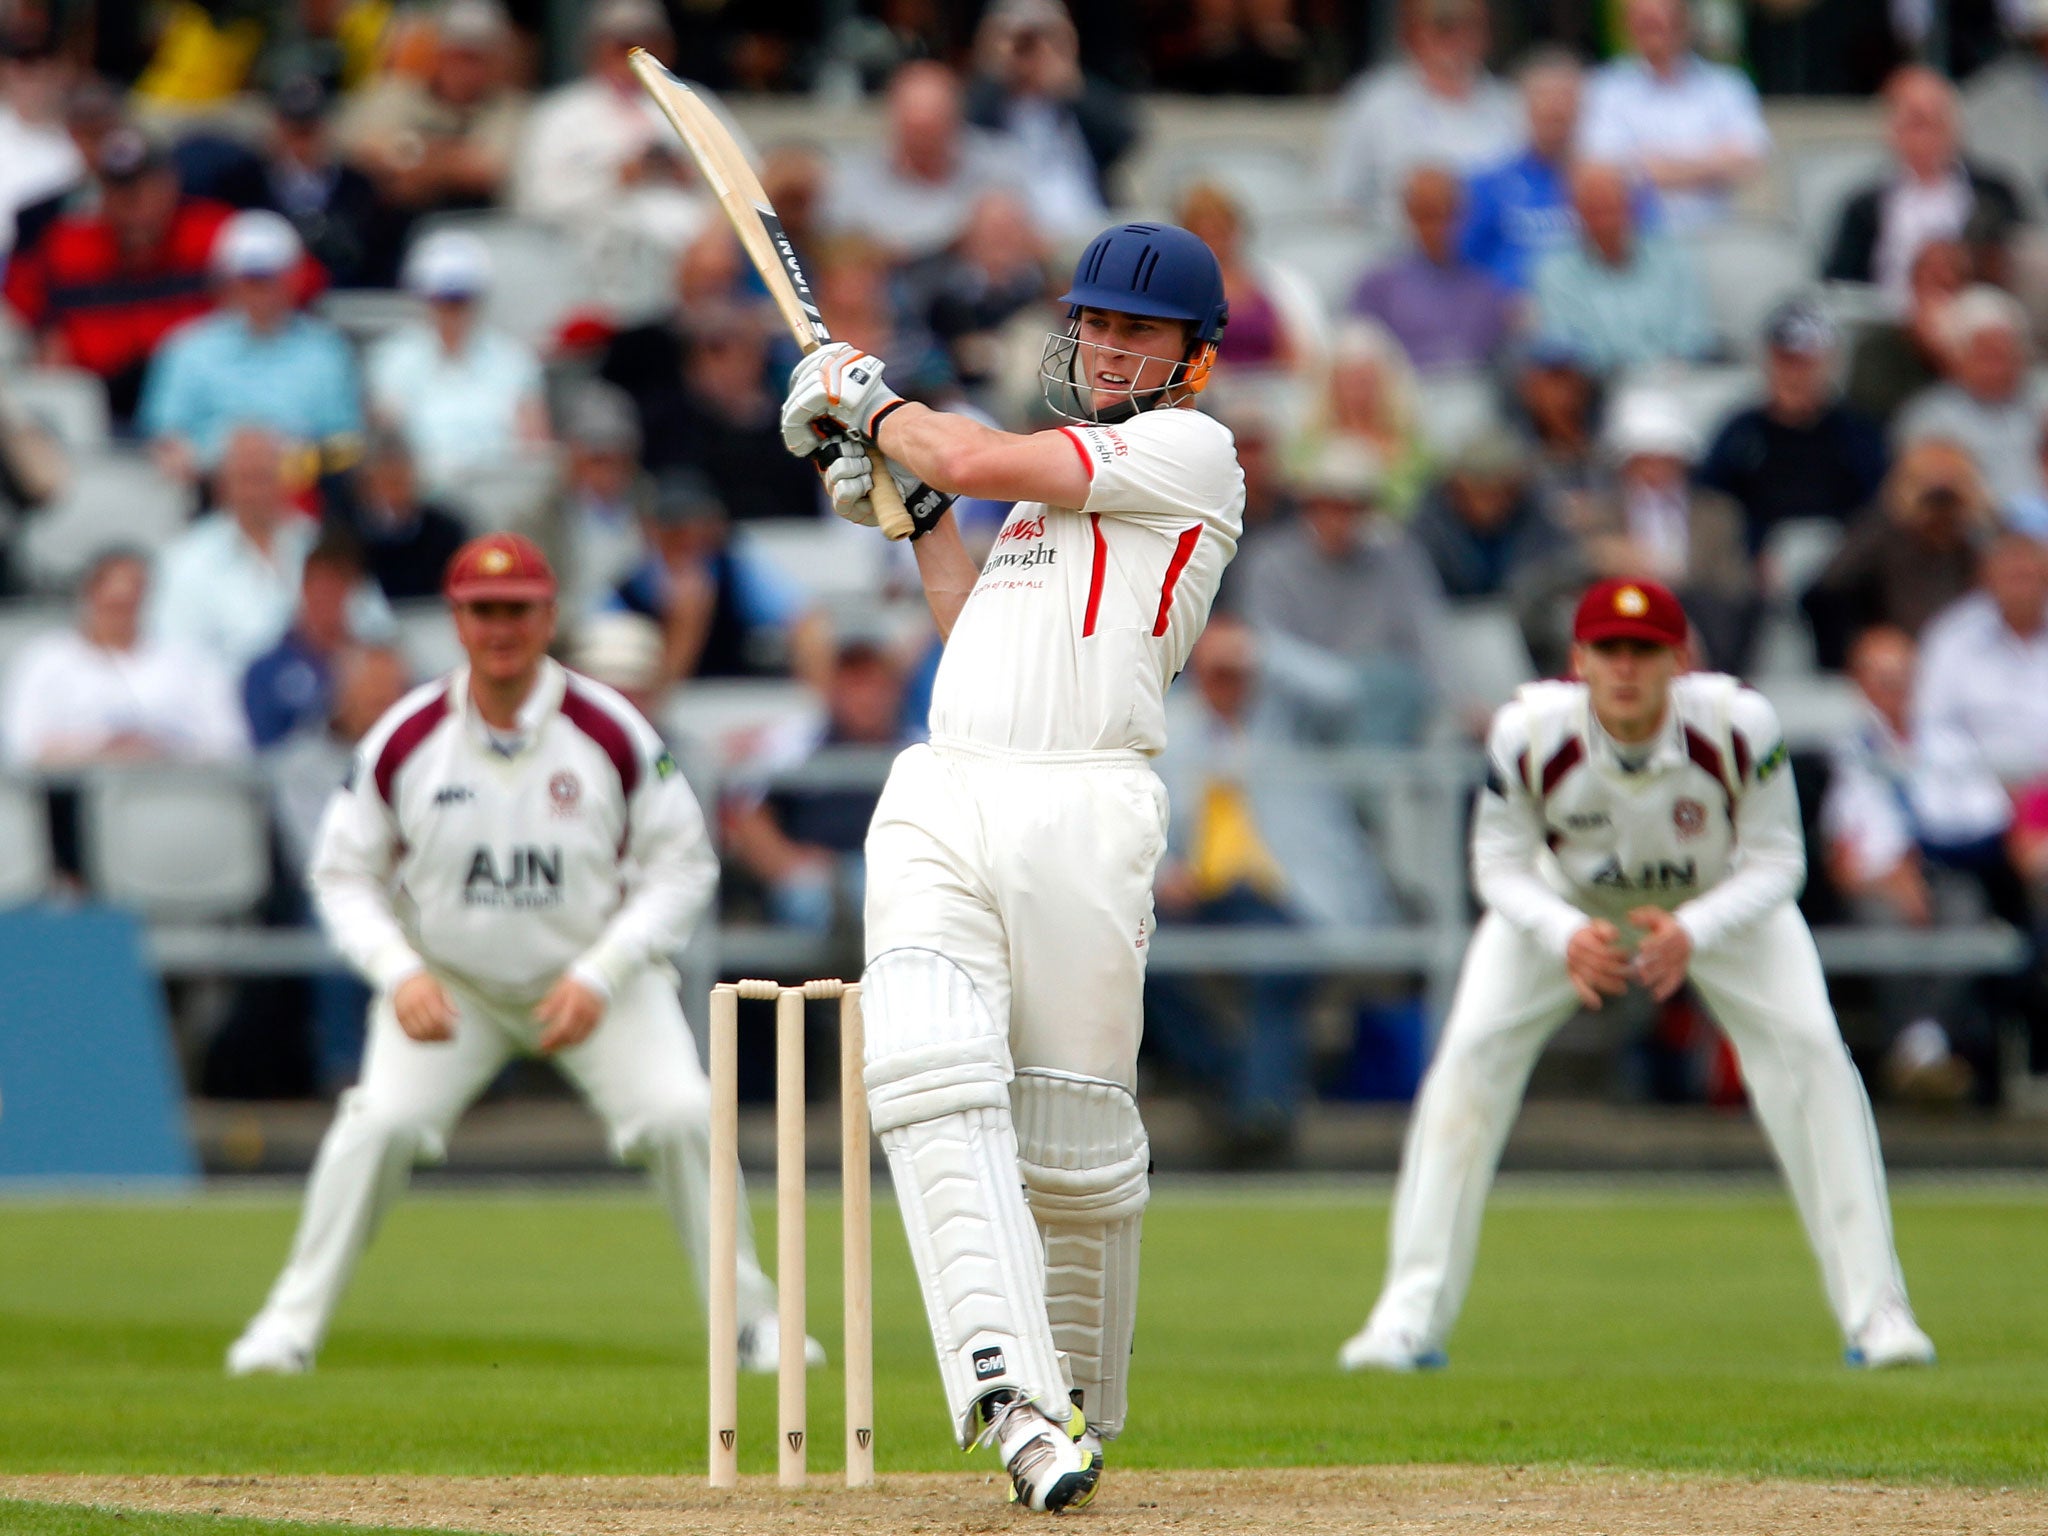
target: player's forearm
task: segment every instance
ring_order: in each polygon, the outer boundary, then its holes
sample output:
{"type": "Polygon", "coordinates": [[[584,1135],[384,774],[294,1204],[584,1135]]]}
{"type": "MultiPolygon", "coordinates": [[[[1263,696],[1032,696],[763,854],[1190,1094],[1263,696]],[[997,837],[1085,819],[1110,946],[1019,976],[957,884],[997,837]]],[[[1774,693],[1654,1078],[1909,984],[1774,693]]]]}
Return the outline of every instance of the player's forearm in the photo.
{"type": "Polygon", "coordinates": [[[881,418],[876,440],[885,453],[927,485],[952,495],[1004,501],[1028,500],[1077,509],[1087,500],[1088,473],[1072,442],[1052,433],[1014,434],[990,427],[965,415],[937,411],[911,401],[888,410],[881,418]]]}
{"type": "Polygon", "coordinates": [[[955,518],[949,510],[933,528],[912,545],[925,595],[942,640],[948,638],[977,580],[980,571],[963,543],[955,518]]]}
{"type": "Polygon", "coordinates": [[[571,972],[610,995],[640,970],[683,948],[709,908],[717,880],[717,862],[699,826],[685,846],[666,840],[668,845],[635,852],[643,872],[637,885],[594,944],[570,966],[571,972]]]}
{"type": "Polygon", "coordinates": [[[1532,867],[1498,863],[1475,868],[1475,887],[1485,906],[1515,927],[1531,935],[1548,950],[1563,957],[1573,935],[1591,920],[1587,914],[1555,892],[1532,867]]]}
{"type": "Polygon", "coordinates": [[[1752,789],[1738,806],[1737,840],[1742,862],[1719,884],[1676,909],[1675,916],[1691,936],[1696,950],[1705,951],[1746,929],[1783,904],[1797,899],[1806,877],[1804,838],[1788,771],[1781,771],[1774,782],[1752,789]]]}
{"type": "Polygon", "coordinates": [[[398,922],[383,884],[367,874],[337,868],[331,863],[316,862],[308,879],[323,926],[334,945],[354,969],[377,990],[387,993],[409,976],[423,969],[425,964],[398,922]]]}

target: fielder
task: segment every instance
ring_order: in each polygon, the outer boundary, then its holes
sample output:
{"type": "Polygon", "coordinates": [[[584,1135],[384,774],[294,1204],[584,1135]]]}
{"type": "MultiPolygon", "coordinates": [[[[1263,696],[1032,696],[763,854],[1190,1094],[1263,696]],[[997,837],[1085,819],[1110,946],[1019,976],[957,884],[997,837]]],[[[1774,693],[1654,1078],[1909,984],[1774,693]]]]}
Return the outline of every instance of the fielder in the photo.
{"type": "MultiPolygon", "coordinates": [[[[946,642],[931,709],[931,740],[897,758],[866,840],[866,1079],[875,1130],[887,1154],[927,1307],[951,1420],[961,1445],[993,1439],[1009,1468],[1014,1498],[1037,1511],[1078,1507],[1094,1495],[1105,1441],[1122,1429],[1136,1309],[1140,1219],[1148,1194],[1149,1147],[1134,1096],[1153,876],[1166,831],[1165,792],[1147,760],[1163,746],[1163,695],[1201,630],[1242,528],[1244,484],[1229,431],[1194,408],[1227,314],[1220,269],[1205,244],[1178,227],[1131,223],[1100,234],[1079,259],[1065,329],[1049,336],[1041,369],[1047,400],[1073,425],[1019,436],[900,399],[884,384],[882,363],[843,344],[816,351],[795,369],[782,420],[791,452],[809,456],[845,429],[863,434],[886,453],[921,526],[914,549],[930,606],[946,642]],[[944,492],[1017,502],[978,572],[945,508],[929,506],[917,480],[944,492]]],[[[838,512],[871,523],[866,459],[847,455],[824,470],[838,512]]]]}
{"type": "Polygon", "coordinates": [[[1608,580],[1587,592],[1574,618],[1575,681],[1528,684],[1494,719],[1473,834],[1474,882],[1488,910],[1474,933],[1437,1051],[1414,1108],[1395,1196],[1386,1284],[1365,1328],[1341,1347],[1341,1368],[1404,1371],[1438,1365],[1470,1280],[1486,1193],[1532,1066],[1546,1041],[1581,1006],[1596,1009],[1636,981],[1662,1001],[1690,980],[1733,1042],[1751,1098],[1790,1186],[1854,1366],[1932,1365],[1935,1348],[1914,1320],[1893,1246],[1885,1179],[1866,1095],[1839,1034],[1811,936],[1794,903],[1806,874],[1801,826],[1780,726],[1768,702],[1726,675],[1683,672],[1689,627],[1676,597],[1652,581],[1608,580]]]}
{"type": "MultiPolygon", "coordinates": [[[[362,1082],[344,1096],[316,1160],[292,1254],[262,1309],[227,1354],[230,1375],[308,1371],[357,1260],[415,1163],[438,1160],[454,1122],[514,1053],[550,1055],[606,1121],[617,1157],[645,1162],[704,1287],[706,1270],[709,1091],[667,961],[704,915],[718,875],[698,804],[657,734],[622,696],[547,659],[555,627],[555,576],[529,540],[503,533],[471,541],[451,561],[445,586],[468,665],[409,694],[370,730],[320,826],[309,881],[332,940],[375,989],[362,1082]]],[[[774,1290],[756,1261],[743,1198],[738,1294],[741,1360],[750,1370],[774,1371],[779,1349],[774,1290]]]]}

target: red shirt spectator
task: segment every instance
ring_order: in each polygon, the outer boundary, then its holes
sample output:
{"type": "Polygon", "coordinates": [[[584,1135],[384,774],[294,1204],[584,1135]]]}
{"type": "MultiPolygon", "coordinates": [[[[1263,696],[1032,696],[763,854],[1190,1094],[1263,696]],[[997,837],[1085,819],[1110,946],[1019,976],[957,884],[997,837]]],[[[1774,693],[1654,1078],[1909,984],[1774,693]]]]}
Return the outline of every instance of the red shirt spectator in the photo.
{"type": "MultiPolygon", "coordinates": [[[[220,202],[181,196],[176,173],[161,149],[131,129],[109,134],[97,160],[102,203],[99,210],[62,217],[7,266],[4,298],[37,333],[42,364],[84,368],[106,380],[112,412],[124,424],[133,416],[149,356],[171,329],[214,309],[215,287],[209,260],[217,234],[236,210],[220,202]]],[[[302,305],[326,286],[325,270],[307,256],[295,284],[302,305]]]]}

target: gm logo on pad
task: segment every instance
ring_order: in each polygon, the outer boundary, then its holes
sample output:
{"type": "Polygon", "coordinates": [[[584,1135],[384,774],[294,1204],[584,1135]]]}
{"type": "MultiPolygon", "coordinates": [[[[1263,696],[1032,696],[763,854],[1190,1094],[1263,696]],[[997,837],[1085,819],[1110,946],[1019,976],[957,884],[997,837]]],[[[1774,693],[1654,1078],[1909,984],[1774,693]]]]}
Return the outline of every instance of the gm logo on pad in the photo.
{"type": "Polygon", "coordinates": [[[976,1382],[985,1381],[1004,1374],[1008,1368],[1002,1347],[991,1346],[974,1351],[971,1357],[976,1382]]]}

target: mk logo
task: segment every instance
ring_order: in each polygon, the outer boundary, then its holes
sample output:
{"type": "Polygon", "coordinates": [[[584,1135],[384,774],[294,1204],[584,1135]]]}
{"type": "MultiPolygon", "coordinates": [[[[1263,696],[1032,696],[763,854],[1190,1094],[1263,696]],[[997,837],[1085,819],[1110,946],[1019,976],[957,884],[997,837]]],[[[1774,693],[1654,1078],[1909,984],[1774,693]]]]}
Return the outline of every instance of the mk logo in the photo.
{"type": "Polygon", "coordinates": [[[856,1428],[855,1433],[856,1443],[860,1449],[865,1450],[869,1447],[872,1439],[872,1430],[867,1428],[856,1428]]]}
{"type": "Polygon", "coordinates": [[[787,1437],[791,1451],[798,1452],[802,1450],[804,1438],[804,1430],[796,1429],[788,1432],[787,1437]]]}
{"type": "Polygon", "coordinates": [[[722,1448],[726,1450],[732,1450],[736,1443],[736,1429],[728,1428],[719,1431],[719,1438],[722,1448]]]}
{"type": "Polygon", "coordinates": [[[476,798],[474,792],[470,787],[461,785],[449,785],[437,790],[432,803],[437,806],[471,802],[476,798]]]}

